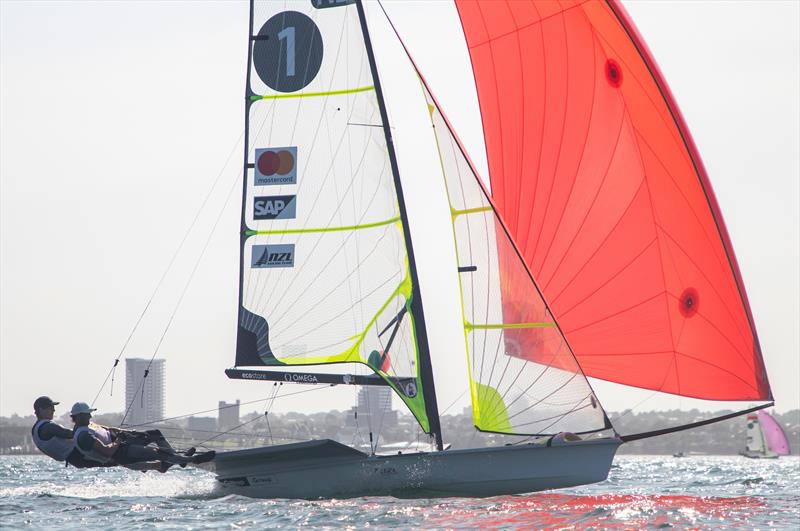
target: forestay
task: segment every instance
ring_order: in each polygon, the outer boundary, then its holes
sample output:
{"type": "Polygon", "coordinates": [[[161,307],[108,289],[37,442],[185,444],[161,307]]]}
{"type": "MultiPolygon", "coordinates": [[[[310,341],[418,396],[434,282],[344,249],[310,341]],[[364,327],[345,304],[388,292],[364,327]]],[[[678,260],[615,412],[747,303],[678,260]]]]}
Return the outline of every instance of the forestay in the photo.
{"type": "Polygon", "coordinates": [[[248,76],[246,177],[243,195],[240,282],[240,308],[236,366],[287,366],[346,363],[367,364],[391,385],[427,431],[429,427],[419,366],[419,316],[411,309],[414,289],[413,256],[409,250],[378,98],[357,6],[351,2],[304,1],[290,2],[255,2],[251,23],[251,57],[248,76]]]}

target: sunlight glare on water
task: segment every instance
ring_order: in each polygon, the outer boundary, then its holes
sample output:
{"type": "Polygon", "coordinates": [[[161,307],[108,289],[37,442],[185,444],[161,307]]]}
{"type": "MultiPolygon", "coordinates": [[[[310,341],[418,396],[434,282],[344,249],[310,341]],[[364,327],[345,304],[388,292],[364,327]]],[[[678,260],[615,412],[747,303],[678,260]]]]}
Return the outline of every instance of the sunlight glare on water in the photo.
{"type": "Polygon", "coordinates": [[[294,528],[301,526],[335,528],[399,528],[422,527],[428,529],[477,528],[652,528],[683,527],[737,529],[765,528],[800,529],[800,460],[796,456],[774,460],[751,460],[733,456],[698,456],[679,459],[663,456],[617,456],[608,480],[600,484],[535,494],[477,499],[456,498],[423,500],[400,500],[392,498],[367,498],[343,500],[261,500],[220,493],[212,474],[196,469],[172,469],[166,474],[135,472],[123,469],[77,470],[63,467],[41,456],[19,457],[0,457],[0,526],[4,529],[59,527],[69,529],[92,527],[128,529],[156,526],[161,529],[205,529],[253,527],[294,528]]]}

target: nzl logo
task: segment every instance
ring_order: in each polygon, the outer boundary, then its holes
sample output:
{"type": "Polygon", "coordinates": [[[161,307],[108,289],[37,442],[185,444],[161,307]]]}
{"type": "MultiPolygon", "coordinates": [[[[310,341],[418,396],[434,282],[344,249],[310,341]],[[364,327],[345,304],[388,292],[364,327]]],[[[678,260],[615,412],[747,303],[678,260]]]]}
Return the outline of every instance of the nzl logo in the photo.
{"type": "Polygon", "coordinates": [[[253,216],[255,220],[295,219],[296,215],[296,195],[283,195],[281,196],[266,196],[254,197],[253,210],[253,216]]]}
{"type": "Polygon", "coordinates": [[[294,266],[294,244],[280,244],[276,245],[254,245],[252,251],[251,268],[282,268],[294,266]]]}

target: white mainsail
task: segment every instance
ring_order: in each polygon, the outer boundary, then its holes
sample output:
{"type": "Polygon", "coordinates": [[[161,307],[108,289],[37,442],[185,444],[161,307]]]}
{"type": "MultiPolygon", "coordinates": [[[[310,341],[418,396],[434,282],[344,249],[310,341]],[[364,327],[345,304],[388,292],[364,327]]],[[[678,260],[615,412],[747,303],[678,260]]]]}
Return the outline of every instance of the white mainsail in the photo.
{"type": "Polygon", "coordinates": [[[412,310],[415,287],[413,257],[404,227],[401,196],[398,190],[378,94],[357,6],[350,2],[255,2],[254,7],[252,57],[248,88],[246,174],[243,194],[240,311],[236,366],[287,366],[345,363],[367,364],[396,390],[425,429],[429,429],[420,375],[419,344],[424,335],[421,312],[412,310]]]}

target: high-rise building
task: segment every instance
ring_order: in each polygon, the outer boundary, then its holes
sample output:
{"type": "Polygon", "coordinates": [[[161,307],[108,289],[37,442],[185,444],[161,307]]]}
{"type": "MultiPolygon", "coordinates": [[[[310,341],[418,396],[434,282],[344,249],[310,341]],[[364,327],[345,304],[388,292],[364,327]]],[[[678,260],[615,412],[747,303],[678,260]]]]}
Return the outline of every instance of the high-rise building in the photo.
{"type": "Polygon", "coordinates": [[[382,426],[389,426],[395,424],[397,419],[397,412],[392,409],[392,397],[393,391],[387,386],[364,386],[359,390],[357,399],[358,401],[357,410],[359,426],[374,430],[382,426]]]}
{"type": "Polygon", "coordinates": [[[140,425],[154,422],[165,418],[166,371],[164,359],[153,359],[151,363],[150,359],[135,358],[126,358],[126,401],[125,406],[128,412],[125,422],[128,425],[140,425]],[[149,371],[145,379],[145,371],[149,371]]]}
{"type": "Polygon", "coordinates": [[[227,403],[224,401],[218,401],[218,420],[217,424],[220,431],[227,431],[237,427],[240,423],[240,400],[237,399],[235,403],[227,403]]]}

